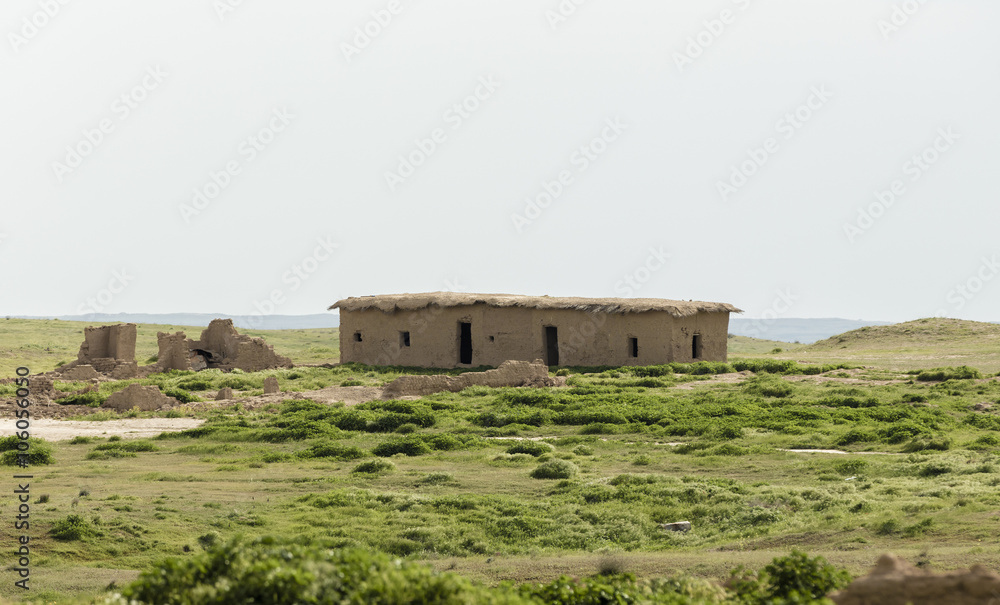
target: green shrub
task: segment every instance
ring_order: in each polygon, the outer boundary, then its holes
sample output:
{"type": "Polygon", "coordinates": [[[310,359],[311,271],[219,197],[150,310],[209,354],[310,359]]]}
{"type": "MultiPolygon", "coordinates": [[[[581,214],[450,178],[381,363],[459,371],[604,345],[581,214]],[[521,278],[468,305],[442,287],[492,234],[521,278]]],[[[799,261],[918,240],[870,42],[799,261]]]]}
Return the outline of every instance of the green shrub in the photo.
{"type": "Polygon", "coordinates": [[[991,434],[978,437],[977,439],[967,445],[968,449],[978,450],[991,449],[1000,446],[1000,437],[991,434]]]}
{"type": "Polygon", "coordinates": [[[531,477],[537,479],[569,479],[576,475],[578,469],[576,465],[571,462],[560,459],[554,459],[542,463],[530,473],[531,477]]]}
{"type": "Polygon", "coordinates": [[[928,463],[919,469],[918,476],[923,477],[932,477],[950,473],[953,470],[951,466],[943,463],[928,463]]]}
{"type": "Polygon", "coordinates": [[[92,407],[99,407],[106,401],[109,395],[98,391],[87,391],[87,392],[76,394],[61,398],[56,399],[55,403],[62,405],[80,405],[92,407]]]}
{"type": "Polygon", "coordinates": [[[836,445],[841,446],[850,445],[856,443],[869,443],[879,441],[879,438],[877,434],[873,432],[860,429],[851,429],[836,441],[836,445]]]}
{"type": "Polygon", "coordinates": [[[21,462],[26,461],[29,466],[51,464],[55,461],[52,454],[52,445],[45,440],[34,438],[27,439],[27,450],[18,448],[23,446],[23,440],[16,436],[9,436],[0,438],[0,465],[9,466],[20,466],[21,462]]]}
{"type": "Polygon", "coordinates": [[[538,441],[529,441],[525,440],[516,443],[507,448],[506,453],[513,454],[522,453],[537,457],[553,451],[553,447],[546,443],[538,441]]]}
{"type": "Polygon", "coordinates": [[[90,437],[80,436],[79,435],[72,438],[68,443],[72,445],[81,444],[89,444],[94,440],[90,437]]]}
{"type": "Polygon", "coordinates": [[[931,450],[938,451],[946,451],[950,449],[954,442],[949,438],[928,439],[915,438],[902,447],[902,452],[915,452],[931,450]]]}
{"type": "Polygon", "coordinates": [[[380,474],[394,471],[397,467],[391,461],[378,459],[362,463],[356,466],[351,472],[358,474],[380,474]]]}
{"type": "Polygon", "coordinates": [[[92,525],[85,519],[79,515],[72,514],[55,522],[49,532],[50,535],[57,540],[64,541],[75,541],[82,540],[93,535],[96,533],[92,525]]]}
{"type": "Polygon", "coordinates": [[[271,538],[260,538],[249,542],[233,542],[184,559],[169,559],[160,563],[122,591],[122,603],[132,599],[148,605],[193,605],[197,603],[212,603],[218,605],[243,605],[247,603],[266,603],[272,605],[289,605],[301,603],[341,603],[381,605],[400,605],[418,603],[508,605],[527,605],[534,602],[518,596],[508,589],[483,587],[454,574],[437,572],[428,566],[358,549],[331,550],[317,546],[284,545],[271,538]]]}
{"type": "Polygon", "coordinates": [[[575,455],[582,456],[593,456],[594,452],[592,448],[584,445],[579,445],[572,450],[575,455]]]}
{"type": "Polygon", "coordinates": [[[354,460],[367,457],[367,453],[359,448],[354,446],[347,446],[331,443],[320,443],[312,446],[306,450],[296,453],[297,457],[304,459],[326,458],[341,461],[345,461],[354,460]]]}
{"type": "Polygon", "coordinates": [[[167,387],[168,388],[163,389],[163,393],[168,396],[177,399],[179,402],[184,403],[200,402],[203,400],[184,389],[167,387]]]}
{"type": "Polygon", "coordinates": [[[796,598],[806,597],[813,599],[819,599],[834,591],[847,585],[851,580],[850,574],[845,570],[839,569],[830,564],[822,557],[809,558],[806,554],[793,550],[790,555],[776,558],[762,570],[766,580],[765,597],[773,600],[788,599],[792,602],[798,602],[796,598]]]}
{"type": "Polygon", "coordinates": [[[981,372],[977,369],[966,366],[961,366],[957,367],[939,368],[922,371],[917,375],[917,381],[935,381],[979,379],[983,378],[981,372]]]}
{"type": "Polygon", "coordinates": [[[373,454],[380,457],[387,457],[402,453],[408,456],[418,456],[427,454],[431,452],[431,448],[424,440],[414,436],[408,436],[409,437],[391,439],[376,446],[372,451],[373,454]]]}
{"type": "Polygon", "coordinates": [[[349,379],[341,382],[339,386],[344,387],[363,386],[364,383],[362,381],[354,379],[349,379]]]}
{"type": "Polygon", "coordinates": [[[778,398],[783,398],[788,397],[794,393],[795,387],[786,381],[776,376],[766,375],[762,375],[751,378],[745,381],[742,386],[742,390],[748,394],[765,397],[778,398]]]}

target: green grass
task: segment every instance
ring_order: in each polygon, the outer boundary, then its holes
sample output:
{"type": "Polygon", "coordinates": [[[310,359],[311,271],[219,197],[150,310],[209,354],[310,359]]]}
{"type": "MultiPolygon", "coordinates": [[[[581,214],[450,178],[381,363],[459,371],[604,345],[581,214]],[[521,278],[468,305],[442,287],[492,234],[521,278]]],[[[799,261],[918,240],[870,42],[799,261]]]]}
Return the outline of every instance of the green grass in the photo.
{"type": "MultiPolygon", "coordinates": [[[[495,389],[480,387],[408,401],[380,401],[349,407],[296,400],[255,410],[212,404],[185,413],[207,419],[200,428],[145,440],[82,439],[51,444],[52,464],[33,467],[32,502],[45,493],[47,502],[32,504],[32,536],[53,536],[33,543],[34,588],[47,599],[97,594],[113,580],[120,585],[167,556],[190,561],[206,548],[238,536],[287,536],[303,543],[358,548],[433,564],[484,582],[551,582],[559,574],[585,577],[598,573],[604,553],[615,553],[615,567],[647,579],[683,573],[717,581],[726,577],[735,558],[758,570],[795,547],[857,574],[867,571],[877,553],[930,554],[938,568],[1000,563],[995,512],[1000,502],[1000,413],[973,409],[985,401],[1000,407],[1000,382],[977,379],[963,364],[986,374],[989,356],[955,363],[941,357],[911,366],[853,369],[859,358],[810,357],[802,348],[791,359],[768,353],[733,358],[726,364],[682,364],[634,368],[570,369],[567,389],[495,389]],[[664,533],[658,525],[683,520],[693,523],[689,534],[664,533]],[[848,455],[789,453],[789,449],[841,449],[848,455]],[[725,383],[716,373],[753,372],[746,380],[725,383]]],[[[172,372],[137,381],[196,395],[228,385],[238,390],[258,390],[267,376],[278,375],[283,389],[302,391],[346,382],[378,386],[408,370],[347,365],[334,368],[302,368],[246,374],[172,372]]],[[[103,383],[97,395],[104,397],[134,381],[103,383]]],[[[15,501],[0,497],[0,516],[13,519],[15,501]]],[[[87,420],[150,415],[102,413],[87,420]]],[[[0,597],[19,597],[9,585],[1,585],[0,597]]]]}

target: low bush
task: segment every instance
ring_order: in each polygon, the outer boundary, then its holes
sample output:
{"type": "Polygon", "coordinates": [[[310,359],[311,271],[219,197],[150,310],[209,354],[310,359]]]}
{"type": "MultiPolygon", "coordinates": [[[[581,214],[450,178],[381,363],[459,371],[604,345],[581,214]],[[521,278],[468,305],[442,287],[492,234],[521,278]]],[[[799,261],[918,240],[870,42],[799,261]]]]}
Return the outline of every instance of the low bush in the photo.
{"type": "Polygon", "coordinates": [[[80,515],[73,514],[54,522],[49,532],[50,535],[57,540],[64,541],[78,541],[97,534],[92,524],[80,515]]]}
{"type": "Polygon", "coordinates": [[[320,443],[296,454],[297,458],[308,459],[325,458],[340,461],[345,461],[354,460],[367,457],[368,453],[355,446],[345,446],[333,443],[320,443]]]}
{"type": "Polygon", "coordinates": [[[410,437],[391,439],[376,446],[372,451],[373,454],[380,457],[388,457],[397,454],[404,454],[407,456],[418,456],[427,454],[432,451],[430,446],[423,440],[415,436],[408,436],[410,437]]]}
{"type": "Polygon", "coordinates": [[[569,479],[576,475],[578,469],[576,465],[571,462],[560,459],[555,459],[544,462],[532,471],[530,477],[537,479],[569,479]]]}
{"type": "Polygon", "coordinates": [[[380,474],[394,471],[397,467],[391,461],[378,459],[362,463],[356,466],[351,472],[357,474],[380,474]]]}
{"type": "Polygon", "coordinates": [[[983,378],[982,373],[977,369],[966,366],[960,366],[958,367],[936,368],[919,372],[916,379],[919,381],[931,382],[929,381],[939,382],[949,380],[960,380],[979,379],[983,378]]]}
{"type": "Polygon", "coordinates": [[[35,465],[46,465],[54,463],[51,443],[41,439],[31,438],[25,441],[16,436],[0,437],[0,465],[8,466],[35,465]]]}

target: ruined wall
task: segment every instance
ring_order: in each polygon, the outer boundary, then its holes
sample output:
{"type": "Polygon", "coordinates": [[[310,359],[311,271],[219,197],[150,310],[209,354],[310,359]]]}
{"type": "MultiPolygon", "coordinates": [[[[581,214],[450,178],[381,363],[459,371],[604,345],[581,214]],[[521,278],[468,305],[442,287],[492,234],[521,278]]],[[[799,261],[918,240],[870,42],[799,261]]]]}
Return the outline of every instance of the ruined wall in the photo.
{"type": "Polygon", "coordinates": [[[137,407],[140,411],[151,411],[179,405],[179,401],[162,393],[158,386],[144,386],[134,383],[123,390],[111,394],[101,407],[122,411],[127,411],[137,407]]]}
{"type": "Polygon", "coordinates": [[[702,337],[702,359],[724,361],[726,357],[728,313],[702,314],[679,320],[665,312],[622,314],[597,314],[566,309],[544,310],[529,308],[494,308],[483,305],[444,308],[433,306],[425,309],[387,314],[375,309],[359,311],[341,311],[340,344],[342,362],[355,362],[373,365],[394,365],[447,368],[452,367],[498,366],[506,360],[542,360],[552,365],[571,366],[630,365],[651,365],[679,361],[691,361],[692,345],[690,336],[695,329],[702,337]],[[463,322],[471,324],[472,363],[460,363],[460,326],[463,322]],[[546,345],[546,329],[556,327],[558,346],[558,363],[549,357],[546,345]]]}
{"type": "Polygon", "coordinates": [[[260,338],[239,334],[230,319],[219,319],[211,321],[210,326],[203,331],[199,340],[188,339],[182,331],[174,334],[158,333],[158,343],[159,351],[157,367],[160,371],[175,369],[180,370],[199,370],[207,368],[218,368],[225,371],[236,369],[250,372],[283,367],[292,367],[293,364],[289,358],[274,353],[273,348],[260,338]]]}
{"type": "Polygon", "coordinates": [[[137,334],[137,325],[129,323],[109,326],[93,327],[86,327],[84,333],[85,339],[81,346],[78,356],[79,363],[89,363],[93,360],[107,358],[128,362],[135,361],[135,350],[137,334]]]}
{"type": "Polygon", "coordinates": [[[439,392],[458,392],[471,386],[508,387],[518,387],[529,386],[538,387],[555,386],[556,380],[549,377],[547,366],[539,360],[533,362],[519,361],[505,361],[496,369],[483,372],[470,372],[457,376],[438,375],[430,376],[425,375],[401,376],[385,386],[382,399],[390,399],[406,396],[424,396],[439,392]]]}
{"type": "Polygon", "coordinates": [[[88,327],[84,329],[84,340],[80,347],[77,359],[55,370],[67,380],[80,380],[93,378],[102,375],[118,379],[135,378],[138,374],[138,366],[135,360],[135,350],[137,331],[137,324],[119,324],[110,326],[88,327]]]}
{"type": "Polygon", "coordinates": [[[157,364],[159,371],[178,370],[191,370],[189,341],[184,332],[177,332],[173,334],[158,332],[157,336],[158,350],[158,359],[157,364]]]}

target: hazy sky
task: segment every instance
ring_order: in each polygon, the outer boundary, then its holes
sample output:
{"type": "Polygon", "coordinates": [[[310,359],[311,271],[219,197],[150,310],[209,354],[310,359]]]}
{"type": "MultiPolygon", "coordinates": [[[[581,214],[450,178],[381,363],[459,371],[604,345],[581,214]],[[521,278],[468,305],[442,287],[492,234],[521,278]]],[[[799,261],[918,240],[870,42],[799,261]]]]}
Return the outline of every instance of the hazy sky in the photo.
{"type": "Polygon", "coordinates": [[[344,296],[442,290],[588,296],[639,296],[731,302],[753,317],[840,317],[899,321],[935,315],[1000,321],[997,165],[1000,160],[1000,4],[994,0],[678,0],[384,0],[359,2],[238,0],[125,1],[4,0],[0,9],[0,122],[0,314],[115,312],[317,313],[344,296]]]}

